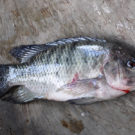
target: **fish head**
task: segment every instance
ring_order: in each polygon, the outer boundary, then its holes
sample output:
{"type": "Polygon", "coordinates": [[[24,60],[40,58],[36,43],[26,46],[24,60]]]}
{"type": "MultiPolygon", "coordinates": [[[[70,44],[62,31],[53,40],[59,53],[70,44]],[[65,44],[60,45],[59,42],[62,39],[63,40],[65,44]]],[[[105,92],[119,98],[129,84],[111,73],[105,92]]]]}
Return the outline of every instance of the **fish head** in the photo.
{"type": "Polygon", "coordinates": [[[119,47],[115,46],[111,51],[110,56],[108,60],[104,66],[104,73],[107,83],[113,88],[121,90],[131,90],[129,91],[135,90],[135,48],[133,47],[123,46],[119,47]]]}

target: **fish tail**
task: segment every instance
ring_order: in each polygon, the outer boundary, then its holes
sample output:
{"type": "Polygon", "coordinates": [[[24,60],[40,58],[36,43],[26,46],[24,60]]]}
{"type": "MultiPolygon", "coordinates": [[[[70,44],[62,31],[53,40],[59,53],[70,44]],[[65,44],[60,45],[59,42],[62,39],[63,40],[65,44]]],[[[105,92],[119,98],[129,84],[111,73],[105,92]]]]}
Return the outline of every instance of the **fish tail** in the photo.
{"type": "Polygon", "coordinates": [[[10,65],[0,65],[0,97],[1,97],[7,92],[9,88],[8,77],[9,73],[9,69],[10,65]]]}

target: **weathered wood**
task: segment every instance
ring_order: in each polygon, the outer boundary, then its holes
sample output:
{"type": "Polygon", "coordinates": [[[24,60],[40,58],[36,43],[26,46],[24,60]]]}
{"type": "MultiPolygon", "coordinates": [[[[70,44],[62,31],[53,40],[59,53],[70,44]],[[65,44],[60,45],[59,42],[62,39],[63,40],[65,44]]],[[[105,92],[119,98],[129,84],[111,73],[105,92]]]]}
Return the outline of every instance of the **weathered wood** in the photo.
{"type": "MultiPolygon", "coordinates": [[[[117,39],[130,44],[135,44],[135,0],[121,0],[119,1],[115,0],[111,1],[105,0],[67,0],[1,0],[0,3],[0,63],[10,63],[16,61],[7,52],[14,46],[18,46],[21,44],[45,43],[57,39],[78,36],[87,36],[105,38],[109,38],[112,40],[117,39]]],[[[24,105],[18,105],[0,101],[0,135],[64,135],[78,134],[85,135],[128,135],[126,134],[135,135],[135,97],[134,92],[118,99],[111,101],[82,106],[65,103],[42,101],[32,103],[24,105]]]]}

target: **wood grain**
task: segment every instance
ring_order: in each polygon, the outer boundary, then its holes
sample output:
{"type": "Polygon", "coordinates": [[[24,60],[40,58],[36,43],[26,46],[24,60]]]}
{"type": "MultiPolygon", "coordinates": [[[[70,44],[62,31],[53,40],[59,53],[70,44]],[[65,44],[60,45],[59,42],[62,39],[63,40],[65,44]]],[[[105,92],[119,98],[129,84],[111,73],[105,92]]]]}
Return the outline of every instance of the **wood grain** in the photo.
{"type": "MultiPolygon", "coordinates": [[[[121,1],[113,0],[82,0],[32,0],[0,0],[0,63],[12,63],[16,61],[10,56],[8,52],[12,47],[21,45],[22,44],[35,44],[44,43],[58,39],[79,36],[86,36],[103,38],[113,40],[119,40],[134,45],[135,43],[135,0],[119,0],[121,1]]],[[[46,101],[41,101],[23,105],[18,105],[6,102],[0,101],[0,135],[70,135],[74,135],[78,134],[83,135],[128,135],[126,134],[134,135],[135,131],[135,93],[132,93],[112,101],[96,103],[96,104],[82,106],[65,103],[46,101]]]]}

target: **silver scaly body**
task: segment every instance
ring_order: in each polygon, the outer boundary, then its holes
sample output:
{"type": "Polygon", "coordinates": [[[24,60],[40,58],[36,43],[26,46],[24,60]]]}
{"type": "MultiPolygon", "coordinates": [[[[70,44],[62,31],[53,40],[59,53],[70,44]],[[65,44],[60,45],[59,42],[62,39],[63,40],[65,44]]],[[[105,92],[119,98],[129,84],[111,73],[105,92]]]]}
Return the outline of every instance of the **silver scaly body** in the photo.
{"type": "Polygon", "coordinates": [[[49,49],[40,53],[34,57],[28,62],[18,65],[11,67],[9,74],[9,81],[11,86],[14,85],[23,85],[27,87],[28,89],[37,94],[37,96],[44,96],[44,98],[49,98],[49,94],[50,95],[54,93],[63,86],[69,83],[71,83],[76,73],[78,76],[80,80],[85,79],[94,78],[100,75],[101,71],[100,70],[103,64],[105,57],[107,57],[107,51],[109,50],[105,50],[103,45],[94,44],[93,45],[91,40],[83,38],[78,38],[78,42],[74,42],[69,40],[68,44],[64,45],[59,45],[49,49]]]}

